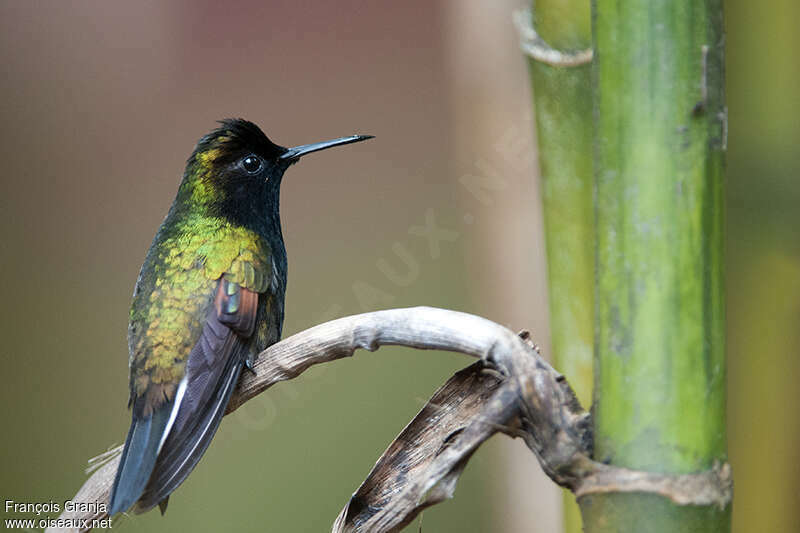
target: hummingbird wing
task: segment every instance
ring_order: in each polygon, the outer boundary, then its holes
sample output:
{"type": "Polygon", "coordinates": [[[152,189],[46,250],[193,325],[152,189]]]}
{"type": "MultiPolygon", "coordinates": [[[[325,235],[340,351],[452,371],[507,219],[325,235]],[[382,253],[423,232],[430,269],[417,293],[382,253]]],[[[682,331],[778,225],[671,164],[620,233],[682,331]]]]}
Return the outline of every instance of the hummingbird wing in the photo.
{"type": "Polygon", "coordinates": [[[283,314],[284,276],[277,275],[270,245],[262,238],[249,230],[221,223],[217,220],[192,218],[182,226],[168,215],[149,250],[136,284],[129,323],[129,355],[132,423],[111,493],[109,514],[127,510],[138,501],[137,511],[146,510],[163,501],[188,475],[199,460],[217,429],[246,357],[251,357],[279,338],[283,314]]]}
{"type": "Polygon", "coordinates": [[[251,340],[260,310],[268,307],[272,293],[260,294],[222,277],[216,283],[213,299],[209,299],[207,315],[194,345],[186,358],[185,370],[180,381],[170,394],[163,393],[160,385],[152,385],[145,393],[133,399],[132,421],[109,501],[109,515],[126,510],[138,502],[135,510],[142,513],[162,501],[186,478],[202,457],[218,427],[239,376],[243,362],[250,352],[251,340]],[[153,406],[153,398],[162,401],[153,406]]]}
{"type": "Polygon", "coordinates": [[[189,354],[184,377],[176,395],[173,422],[167,429],[150,477],[136,507],[136,512],[145,512],[164,500],[184,481],[199,461],[217,430],[239,376],[243,363],[249,352],[249,340],[254,330],[259,308],[259,298],[269,298],[267,294],[260,295],[224,278],[218,282],[215,298],[199,339],[189,354]]]}

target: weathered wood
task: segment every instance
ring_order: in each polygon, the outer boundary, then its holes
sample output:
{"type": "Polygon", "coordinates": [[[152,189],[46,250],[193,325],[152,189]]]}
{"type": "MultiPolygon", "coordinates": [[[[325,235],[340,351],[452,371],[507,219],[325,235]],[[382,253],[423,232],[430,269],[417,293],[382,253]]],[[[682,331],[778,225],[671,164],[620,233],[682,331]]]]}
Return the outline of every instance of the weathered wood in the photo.
{"type": "MultiPolygon", "coordinates": [[[[311,366],[350,356],[358,349],[373,351],[384,345],[401,345],[415,348],[459,352],[481,359],[480,363],[455,375],[422,410],[435,411],[438,421],[426,426],[426,417],[419,415],[401,435],[406,444],[393,444],[395,468],[416,469],[417,475],[403,478],[401,484],[395,483],[392,499],[373,512],[369,521],[361,520],[360,525],[347,520],[347,508],[337,522],[337,530],[389,531],[405,524],[421,510],[422,495],[428,494],[428,506],[451,494],[458,475],[477,446],[498,430],[523,438],[545,464],[545,469],[558,483],[569,484],[575,480],[566,464],[588,460],[588,414],[581,409],[566,381],[539,356],[534,346],[508,329],[486,319],[465,313],[425,307],[372,312],[338,319],[316,326],[285,339],[262,352],[254,366],[255,373],[244,374],[228,408],[229,413],[276,383],[294,378],[311,366]],[[398,447],[403,448],[407,458],[416,457],[413,463],[398,461],[398,447]],[[476,368],[483,377],[474,382],[476,368]],[[412,433],[418,436],[410,441],[406,437],[412,433]],[[438,492],[428,492],[438,484],[438,492]],[[447,419],[449,425],[439,425],[447,419]]],[[[73,500],[89,502],[106,502],[119,458],[113,456],[88,479],[73,500]]],[[[60,518],[76,520],[102,518],[104,513],[63,513],[60,518]]],[[[392,461],[381,460],[375,470],[392,461]]],[[[362,488],[373,482],[375,476],[370,476],[362,488]]],[[[368,500],[365,505],[376,506],[368,500]]]]}

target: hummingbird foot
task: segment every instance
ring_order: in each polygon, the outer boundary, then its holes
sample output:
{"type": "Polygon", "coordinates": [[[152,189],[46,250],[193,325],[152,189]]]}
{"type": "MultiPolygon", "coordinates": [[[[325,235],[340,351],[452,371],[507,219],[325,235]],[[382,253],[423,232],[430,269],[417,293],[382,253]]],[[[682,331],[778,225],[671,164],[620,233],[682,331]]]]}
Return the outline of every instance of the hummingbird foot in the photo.
{"type": "Polygon", "coordinates": [[[254,368],[254,360],[250,358],[246,358],[244,362],[244,366],[246,370],[248,370],[253,376],[257,375],[257,373],[254,368]]]}

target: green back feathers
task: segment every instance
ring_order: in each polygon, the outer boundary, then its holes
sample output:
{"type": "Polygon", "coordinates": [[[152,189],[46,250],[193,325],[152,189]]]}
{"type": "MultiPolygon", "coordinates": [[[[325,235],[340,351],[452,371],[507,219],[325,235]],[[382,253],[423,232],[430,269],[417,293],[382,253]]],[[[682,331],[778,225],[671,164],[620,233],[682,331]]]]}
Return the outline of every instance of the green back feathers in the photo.
{"type": "Polygon", "coordinates": [[[147,394],[154,396],[147,403],[159,402],[158,394],[170,399],[183,374],[186,359],[199,336],[212,302],[217,280],[222,276],[252,291],[262,293],[268,289],[272,275],[272,257],[269,245],[261,236],[249,229],[238,227],[223,219],[194,215],[180,221],[167,220],[152,246],[138,281],[130,314],[129,345],[131,357],[131,393],[136,396],[147,394]]]}

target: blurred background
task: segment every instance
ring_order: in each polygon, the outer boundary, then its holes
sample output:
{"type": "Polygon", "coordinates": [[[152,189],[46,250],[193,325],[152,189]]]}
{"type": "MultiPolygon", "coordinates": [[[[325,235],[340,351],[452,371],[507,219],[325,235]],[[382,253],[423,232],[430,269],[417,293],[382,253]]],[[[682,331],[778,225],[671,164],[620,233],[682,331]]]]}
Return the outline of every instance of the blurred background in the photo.
{"type": "MultiPolygon", "coordinates": [[[[196,140],[224,117],[241,116],[257,122],[278,144],[295,145],[358,132],[377,136],[374,141],[308,157],[287,173],[282,192],[282,220],[289,260],[285,334],[297,332],[323,320],[374,309],[425,304],[477,313],[516,329],[528,328],[547,353],[546,286],[529,82],[510,14],[525,1],[414,1],[389,3],[344,0],[337,2],[39,2],[3,1],[0,8],[2,194],[0,198],[2,274],[0,402],[0,492],[5,500],[64,502],[83,484],[86,460],[123,441],[128,427],[126,327],[131,291],[145,252],[176,191],[184,163],[196,140]],[[474,195],[462,183],[469,176],[484,176],[497,186],[486,195],[474,195]],[[434,248],[414,230],[432,222],[448,236],[434,248]]],[[[728,151],[728,240],[729,448],[736,479],[734,531],[790,531],[800,523],[800,418],[794,414],[800,371],[800,179],[799,61],[790,53],[800,46],[794,23],[800,15],[800,4],[778,0],[767,5],[730,0],[726,4],[729,126],[728,151]]],[[[383,349],[311,370],[295,381],[278,385],[226,418],[203,461],[172,499],[165,518],[154,512],[114,524],[123,531],[214,530],[325,531],[391,440],[446,378],[470,362],[459,355],[383,349]]],[[[522,443],[498,436],[478,451],[461,479],[454,499],[424,512],[423,531],[557,532],[560,525],[560,497],[522,443]]]]}

